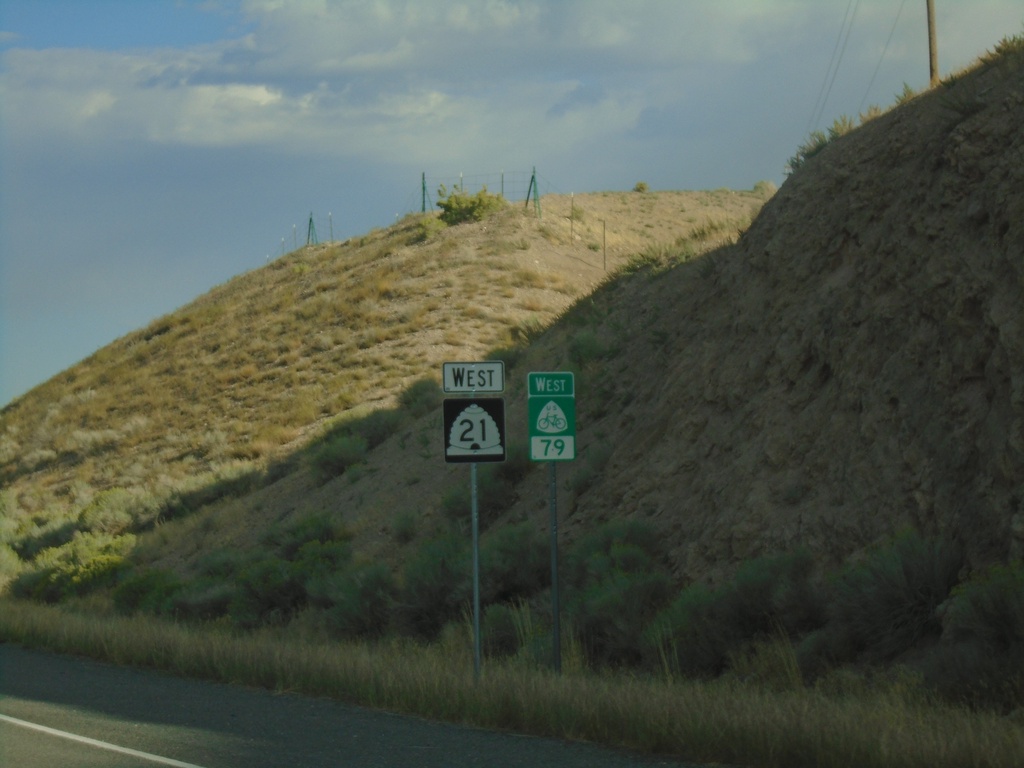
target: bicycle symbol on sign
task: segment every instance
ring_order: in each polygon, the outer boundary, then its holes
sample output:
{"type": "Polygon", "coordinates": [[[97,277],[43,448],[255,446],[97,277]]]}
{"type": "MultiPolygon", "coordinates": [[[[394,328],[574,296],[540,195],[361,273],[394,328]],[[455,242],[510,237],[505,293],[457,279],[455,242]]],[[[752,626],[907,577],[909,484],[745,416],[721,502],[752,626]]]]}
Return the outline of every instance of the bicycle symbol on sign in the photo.
{"type": "Polygon", "coordinates": [[[564,411],[553,401],[546,404],[540,414],[537,421],[537,429],[542,432],[549,433],[556,433],[564,430],[568,424],[564,411]]]}

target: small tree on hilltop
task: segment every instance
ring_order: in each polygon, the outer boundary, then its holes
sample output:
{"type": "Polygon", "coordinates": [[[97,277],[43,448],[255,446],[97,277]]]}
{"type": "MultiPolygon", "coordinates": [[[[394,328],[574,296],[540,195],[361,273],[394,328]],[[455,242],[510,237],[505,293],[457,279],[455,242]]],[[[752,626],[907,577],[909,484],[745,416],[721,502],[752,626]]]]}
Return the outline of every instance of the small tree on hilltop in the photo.
{"type": "Polygon", "coordinates": [[[450,226],[469,221],[479,221],[504,206],[504,200],[501,196],[488,193],[485,186],[475,195],[469,195],[457,188],[450,191],[442,184],[438,190],[438,200],[437,205],[442,211],[440,219],[450,226]]]}

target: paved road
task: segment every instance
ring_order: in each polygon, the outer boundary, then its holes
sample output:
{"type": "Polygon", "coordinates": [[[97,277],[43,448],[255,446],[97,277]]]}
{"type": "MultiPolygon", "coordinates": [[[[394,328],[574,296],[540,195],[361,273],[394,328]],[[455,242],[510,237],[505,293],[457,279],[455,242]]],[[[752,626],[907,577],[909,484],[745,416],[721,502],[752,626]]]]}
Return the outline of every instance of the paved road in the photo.
{"type": "Polygon", "coordinates": [[[304,767],[385,768],[547,768],[649,768],[657,765],[684,768],[682,763],[647,758],[585,744],[491,732],[369,710],[332,701],[184,679],[0,644],[0,767],[37,768],[56,766],[119,768],[166,765],[217,768],[304,767]],[[31,728],[28,723],[60,731],[60,735],[31,728]]]}

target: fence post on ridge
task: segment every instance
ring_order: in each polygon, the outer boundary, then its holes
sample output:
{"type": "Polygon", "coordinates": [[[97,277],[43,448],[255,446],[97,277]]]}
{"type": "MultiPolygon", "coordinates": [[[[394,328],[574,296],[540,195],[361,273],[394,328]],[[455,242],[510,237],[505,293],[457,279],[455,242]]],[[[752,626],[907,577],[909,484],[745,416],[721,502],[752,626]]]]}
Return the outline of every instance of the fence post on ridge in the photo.
{"type": "Polygon", "coordinates": [[[525,207],[529,207],[530,198],[532,193],[536,213],[538,218],[541,218],[541,210],[539,200],[539,196],[536,178],[536,171],[534,165],[525,203],[525,207]]]}

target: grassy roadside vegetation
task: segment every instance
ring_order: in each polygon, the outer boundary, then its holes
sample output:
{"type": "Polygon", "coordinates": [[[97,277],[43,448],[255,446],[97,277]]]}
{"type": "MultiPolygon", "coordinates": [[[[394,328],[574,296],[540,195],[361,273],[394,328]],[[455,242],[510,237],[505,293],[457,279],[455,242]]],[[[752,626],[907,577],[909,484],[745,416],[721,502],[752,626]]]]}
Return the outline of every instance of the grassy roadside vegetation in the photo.
{"type": "Polygon", "coordinates": [[[832,684],[786,689],[723,678],[716,681],[667,681],[650,677],[571,670],[561,677],[516,661],[487,663],[480,683],[473,682],[470,640],[467,632],[452,632],[431,646],[399,641],[330,643],[289,639],[273,632],[241,633],[183,625],[152,617],[99,617],[7,598],[0,601],[0,640],[205,679],[339,699],[356,704],[479,726],[561,738],[580,739],[690,760],[765,766],[957,766],[1019,766],[1024,742],[1024,722],[938,702],[901,677],[873,686],[832,684]]]}

